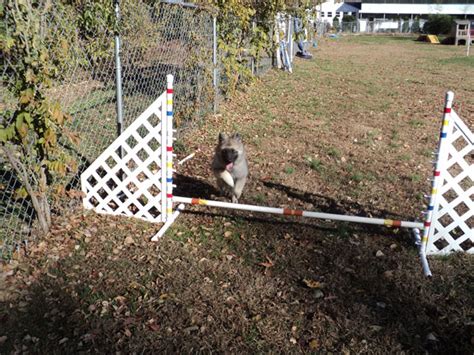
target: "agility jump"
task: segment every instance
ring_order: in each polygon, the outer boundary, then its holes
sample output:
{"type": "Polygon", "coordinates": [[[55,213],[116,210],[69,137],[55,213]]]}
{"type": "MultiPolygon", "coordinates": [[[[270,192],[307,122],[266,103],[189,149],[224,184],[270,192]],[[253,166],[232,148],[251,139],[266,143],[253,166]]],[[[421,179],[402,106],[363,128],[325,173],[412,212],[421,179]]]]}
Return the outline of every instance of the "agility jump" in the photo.
{"type": "Polygon", "coordinates": [[[99,213],[130,216],[153,222],[164,222],[163,228],[151,239],[155,241],[162,237],[184,208],[184,204],[203,205],[213,207],[319,219],[406,228],[412,229],[419,252],[425,275],[432,276],[425,254],[446,254],[453,251],[463,251],[474,254],[474,236],[472,224],[474,219],[474,203],[470,197],[474,192],[474,187],[469,181],[474,181],[474,166],[467,159],[474,154],[474,135],[452,109],[453,93],[447,92],[441,131],[434,169],[431,193],[427,196],[429,202],[425,215],[424,221],[404,221],[308,211],[207,200],[191,197],[173,196],[174,155],[173,150],[174,135],[173,122],[173,75],[167,75],[167,90],[141,114],[81,175],[81,183],[84,194],[83,203],[84,208],[94,210],[99,213]],[[457,197],[451,200],[446,197],[453,190],[457,197]],[[453,172],[453,166],[461,168],[453,172]],[[452,222],[446,222],[447,215],[452,222]]]}

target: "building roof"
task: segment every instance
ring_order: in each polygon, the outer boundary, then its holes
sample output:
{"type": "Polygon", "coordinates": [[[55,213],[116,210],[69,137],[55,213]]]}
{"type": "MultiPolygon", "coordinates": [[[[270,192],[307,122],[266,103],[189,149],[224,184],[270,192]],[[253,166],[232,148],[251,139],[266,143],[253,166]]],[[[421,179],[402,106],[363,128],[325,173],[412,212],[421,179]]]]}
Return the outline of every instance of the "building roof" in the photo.
{"type": "Polygon", "coordinates": [[[356,7],[346,3],[344,3],[335,11],[342,12],[359,12],[359,9],[356,7]]]}

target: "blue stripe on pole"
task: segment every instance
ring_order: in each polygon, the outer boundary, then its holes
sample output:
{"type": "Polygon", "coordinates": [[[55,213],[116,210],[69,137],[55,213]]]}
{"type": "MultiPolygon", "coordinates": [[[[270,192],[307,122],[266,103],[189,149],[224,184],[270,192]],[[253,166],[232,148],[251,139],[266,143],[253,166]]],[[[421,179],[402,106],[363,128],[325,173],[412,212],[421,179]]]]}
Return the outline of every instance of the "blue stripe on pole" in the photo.
{"type": "Polygon", "coordinates": [[[166,181],[170,183],[172,183],[173,179],[171,178],[167,178],[166,181]]]}
{"type": "Polygon", "coordinates": [[[428,206],[428,211],[433,211],[434,210],[434,206],[432,205],[430,206],[428,206]]]}
{"type": "Polygon", "coordinates": [[[167,111],[167,116],[172,116],[173,114],[173,112],[171,111],[167,111]]]}
{"type": "Polygon", "coordinates": [[[441,134],[441,138],[446,138],[447,136],[447,132],[442,132],[441,134]]]}

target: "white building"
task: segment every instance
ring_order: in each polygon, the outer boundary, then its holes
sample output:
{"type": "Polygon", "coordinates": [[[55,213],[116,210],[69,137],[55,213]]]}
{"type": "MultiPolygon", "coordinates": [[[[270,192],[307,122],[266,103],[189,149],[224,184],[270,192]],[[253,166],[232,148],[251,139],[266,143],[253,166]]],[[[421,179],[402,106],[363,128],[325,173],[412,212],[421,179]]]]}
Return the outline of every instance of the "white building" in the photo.
{"type": "Polygon", "coordinates": [[[357,18],[359,9],[353,6],[342,1],[329,0],[316,6],[317,16],[318,19],[324,22],[326,22],[332,25],[334,18],[338,18],[339,22],[341,22],[344,15],[351,15],[357,18]]]}
{"type": "Polygon", "coordinates": [[[350,0],[346,2],[335,0],[329,0],[316,7],[318,20],[319,19],[332,25],[334,18],[338,18],[340,23],[345,14],[354,15],[358,20],[358,31],[363,32],[411,32],[412,26],[417,22],[421,28],[429,15],[436,14],[443,14],[450,15],[459,19],[467,19],[474,20],[474,0],[350,0]]]}
{"type": "Polygon", "coordinates": [[[445,14],[454,16],[458,18],[470,18],[474,17],[474,0],[361,0],[361,9],[359,13],[360,18],[367,19],[370,21],[381,19],[408,18],[412,19],[417,17],[426,19],[428,15],[437,14],[445,14]]]}

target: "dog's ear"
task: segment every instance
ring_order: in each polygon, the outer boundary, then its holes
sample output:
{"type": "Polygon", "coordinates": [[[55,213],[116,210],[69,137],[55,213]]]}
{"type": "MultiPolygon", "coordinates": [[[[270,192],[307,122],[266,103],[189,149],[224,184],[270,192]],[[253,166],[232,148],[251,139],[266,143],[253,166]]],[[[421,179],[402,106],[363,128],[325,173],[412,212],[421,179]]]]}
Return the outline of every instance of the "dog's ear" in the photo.
{"type": "Polygon", "coordinates": [[[228,137],[225,133],[221,132],[220,131],[218,138],[218,140],[220,144],[224,142],[224,141],[228,139],[228,137]]]}
{"type": "Polygon", "coordinates": [[[235,133],[232,135],[232,139],[233,138],[241,142],[242,142],[242,135],[241,137],[240,133],[235,133]]]}

